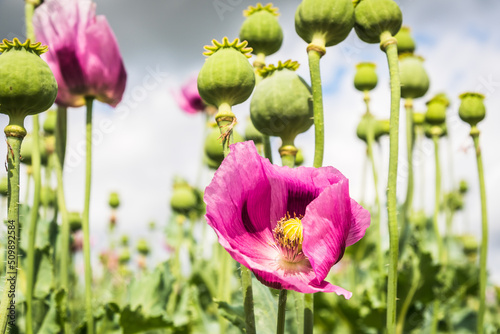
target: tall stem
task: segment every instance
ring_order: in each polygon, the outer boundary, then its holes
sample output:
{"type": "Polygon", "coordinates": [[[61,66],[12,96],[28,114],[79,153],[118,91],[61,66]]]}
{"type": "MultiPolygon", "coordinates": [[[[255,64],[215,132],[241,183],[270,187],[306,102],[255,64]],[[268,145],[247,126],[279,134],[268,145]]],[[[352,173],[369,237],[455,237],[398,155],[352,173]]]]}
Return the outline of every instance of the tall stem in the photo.
{"type": "Polygon", "coordinates": [[[83,245],[84,258],[85,276],[85,285],[87,329],[87,334],[93,334],[94,332],[92,300],[92,272],[90,254],[90,228],[89,224],[90,204],[91,177],[92,161],[92,123],[93,97],[86,97],[86,110],[87,108],[86,117],[86,170],[85,187],[84,208],[82,216],[82,228],[84,236],[83,245]]]}
{"type": "Polygon", "coordinates": [[[377,237],[376,247],[377,253],[377,259],[378,269],[381,274],[385,273],[384,272],[384,263],[381,238],[380,225],[381,206],[380,201],[378,187],[378,175],[373,153],[373,142],[374,140],[373,131],[369,131],[367,138],[367,151],[372,167],[373,177],[375,192],[375,198],[376,212],[374,216],[374,228],[376,229],[377,237]]]}
{"type": "Polygon", "coordinates": [[[313,310],[314,306],[314,294],[304,294],[304,334],[313,334],[314,318],[314,314],[313,310]]]}
{"type": "Polygon", "coordinates": [[[27,131],[23,127],[14,125],[9,125],[4,129],[7,136],[8,187],[8,208],[7,225],[6,256],[6,270],[5,281],[0,306],[0,333],[6,333],[7,329],[7,324],[11,325],[15,324],[16,316],[15,296],[18,270],[19,238],[19,188],[20,152],[21,143],[27,131]]]}
{"type": "Polygon", "coordinates": [[[284,334],[285,332],[285,327],[286,309],[287,295],[287,291],[286,289],[282,289],[279,294],[278,307],[277,329],[276,333],[279,334],[284,334]]]}
{"type": "Polygon", "coordinates": [[[387,306],[387,330],[389,334],[394,334],[396,330],[396,316],[397,282],[398,256],[399,250],[398,239],[397,200],[396,194],[397,180],[399,123],[400,95],[401,95],[400,86],[399,69],[397,47],[397,40],[388,32],[381,33],[381,49],[386,52],[390,76],[391,98],[390,131],[389,133],[390,141],[390,146],[389,167],[387,193],[388,219],[390,246],[388,281],[387,306]]]}
{"type": "Polygon", "coordinates": [[[241,279],[243,291],[243,299],[245,315],[245,321],[246,333],[251,334],[255,334],[256,332],[255,322],[254,307],[253,295],[252,280],[252,275],[249,269],[242,265],[241,268],[241,279]]]}
{"type": "Polygon", "coordinates": [[[32,136],[33,140],[32,151],[32,169],[34,184],[34,195],[30,215],[29,235],[27,257],[27,262],[26,266],[27,274],[26,301],[27,306],[26,323],[26,334],[33,334],[33,310],[32,303],[34,283],[34,273],[35,251],[36,234],[39,210],[40,202],[41,174],[41,166],[40,147],[39,142],[40,138],[39,133],[39,119],[38,115],[33,115],[33,127],[32,136]]]}
{"type": "Polygon", "coordinates": [[[441,174],[439,154],[439,135],[432,135],[432,139],[434,144],[435,158],[435,199],[433,221],[433,226],[437,244],[438,248],[438,257],[440,261],[444,263],[445,261],[443,249],[443,243],[441,234],[439,230],[439,215],[441,204],[441,174]]]}
{"type": "Polygon", "coordinates": [[[413,156],[414,137],[413,122],[413,99],[405,99],[406,119],[406,131],[407,165],[407,185],[406,198],[404,204],[403,203],[402,217],[401,221],[403,225],[402,228],[402,234],[400,242],[400,247],[402,248],[406,242],[409,232],[409,217],[411,216],[412,210],[414,190],[413,156]]]}
{"type": "Polygon", "coordinates": [[[322,91],[320,69],[320,59],[323,54],[313,48],[308,51],[309,66],[310,72],[313,103],[315,134],[315,150],[313,166],[316,167],[321,167],[323,163],[324,147],[324,125],[323,106],[322,91]]]}
{"type": "Polygon", "coordinates": [[[486,200],[486,193],[484,177],[484,173],[481,148],[479,142],[479,132],[475,126],[471,130],[471,135],[473,139],[476,153],[477,164],[479,181],[481,202],[482,232],[482,239],[480,255],[479,292],[479,298],[480,302],[478,314],[477,331],[479,333],[483,333],[484,317],[486,305],[485,300],[485,295],[487,279],[487,260],[488,238],[488,222],[486,200]]]}

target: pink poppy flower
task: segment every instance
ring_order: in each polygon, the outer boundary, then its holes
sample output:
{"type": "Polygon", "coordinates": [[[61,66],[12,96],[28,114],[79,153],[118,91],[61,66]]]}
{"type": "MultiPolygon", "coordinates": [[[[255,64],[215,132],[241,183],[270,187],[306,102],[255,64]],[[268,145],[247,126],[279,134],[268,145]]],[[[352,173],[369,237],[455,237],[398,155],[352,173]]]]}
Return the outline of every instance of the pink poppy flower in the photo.
{"type": "Polygon", "coordinates": [[[49,50],[44,56],[56,78],[59,88],[56,104],[68,107],[78,107],[85,105],[85,97],[93,97],[114,107],[121,101],[125,87],[127,77],[116,38],[105,17],[101,15],[95,16],[96,4],[89,0],[46,0],[35,11],[33,19],[34,27],[37,40],[49,46],[49,50]]]}
{"type": "Polygon", "coordinates": [[[178,104],[181,109],[188,113],[193,114],[205,110],[206,105],[201,98],[198,92],[197,83],[197,78],[193,77],[182,86],[180,91],[172,91],[172,95],[178,104]]]}
{"type": "Polygon", "coordinates": [[[324,281],[331,267],[343,257],[345,247],[352,245],[362,238],[370,222],[370,214],[349,196],[348,181],[339,171],[332,167],[313,168],[307,167],[289,168],[274,165],[258,154],[253,142],[232,144],[230,154],[225,158],[205,192],[204,199],[207,205],[206,217],[209,225],[215,230],[220,243],[236,261],[249,268],[262,283],[272,288],[293,290],[304,293],[325,292],[334,292],[348,299],[353,293],[324,281]]]}

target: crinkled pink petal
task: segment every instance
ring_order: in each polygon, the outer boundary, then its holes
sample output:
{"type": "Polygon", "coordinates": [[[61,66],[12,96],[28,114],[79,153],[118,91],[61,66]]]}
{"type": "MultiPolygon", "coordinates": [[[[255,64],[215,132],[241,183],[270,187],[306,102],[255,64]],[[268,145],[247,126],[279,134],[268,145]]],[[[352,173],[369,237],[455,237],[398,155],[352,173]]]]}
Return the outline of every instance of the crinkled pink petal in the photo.
{"type": "Polygon", "coordinates": [[[351,207],[352,217],[351,226],[346,242],[346,246],[351,246],[362,238],[365,234],[366,230],[370,224],[370,215],[369,211],[365,209],[355,201],[351,198],[351,207]]]}
{"type": "Polygon", "coordinates": [[[319,282],[325,279],[333,265],[341,259],[345,251],[347,237],[349,233],[351,224],[351,214],[350,199],[348,191],[348,180],[343,180],[326,188],[308,207],[305,215],[302,220],[303,230],[303,240],[302,249],[304,253],[308,258],[315,272],[319,282]]]}

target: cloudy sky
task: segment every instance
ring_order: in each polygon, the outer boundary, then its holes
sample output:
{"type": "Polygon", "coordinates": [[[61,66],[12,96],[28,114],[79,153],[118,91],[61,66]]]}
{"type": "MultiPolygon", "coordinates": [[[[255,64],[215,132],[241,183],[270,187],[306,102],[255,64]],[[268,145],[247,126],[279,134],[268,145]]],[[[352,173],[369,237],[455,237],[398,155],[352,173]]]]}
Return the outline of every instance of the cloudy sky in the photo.
{"type": "MultiPolygon", "coordinates": [[[[242,11],[255,3],[241,0],[169,0],[165,1],[97,0],[97,13],[106,16],[118,39],[128,73],[128,81],[124,99],[118,111],[96,102],[94,165],[91,211],[91,230],[98,248],[105,244],[109,211],[106,200],[110,191],[119,191],[123,204],[119,212],[119,231],[138,237],[147,235],[147,223],[153,219],[162,227],[168,220],[172,179],[176,174],[194,183],[200,170],[203,124],[203,116],[184,114],[173,101],[171,92],[197,72],[204,62],[203,47],[214,39],[235,38],[243,21],[242,11]],[[143,81],[152,79],[157,83],[154,88],[144,89],[143,81]],[[111,127],[98,126],[102,120],[111,120],[111,127]]],[[[458,216],[456,230],[479,235],[480,217],[476,165],[467,125],[458,120],[458,94],[467,91],[478,91],[486,95],[487,117],[481,126],[491,229],[489,265],[498,284],[500,277],[500,257],[494,255],[500,253],[500,206],[495,204],[500,196],[500,159],[498,146],[500,133],[497,128],[500,123],[500,25],[497,17],[500,10],[500,2],[492,0],[400,0],[399,4],[403,12],[404,24],[410,26],[417,43],[417,53],[426,59],[425,65],[431,79],[431,86],[427,96],[415,103],[417,110],[424,111],[425,101],[435,93],[445,91],[452,100],[448,118],[451,143],[443,143],[444,184],[446,189],[461,179],[467,180],[471,190],[467,196],[465,213],[458,216]],[[453,157],[452,167],[448,167],[449,156],[453,157]]],[[[334,165],[350,179],[351,193],[355,198],[371,198],[373,187],[362,188],[364,144],[355,137],[355,128],[364,110],[361,94],[354,89],[352,83],[355,65],[361,61],[372,61],[378,64],[379,84],[372,94],[372,108],[378,117],[389,118],[388,76],[385,56],[376,45],[362,44],[353,31],[344,42],[328,49],[321,61],[325,105],[326,145],[325,165],[334,165]]],[[[84,167],[82,156],[85,109],[71,109],[69,113],[69,136],[65,182],[69,209],[80,210],[83,206],[84,167]]],[[[268,58],[269,62],[292,59],[302,64],[298,71],[308,82],[306,44],[294,32],[294,12],[300,0],[278,0],[273,3],[280,9],[280,22],[284,30],[284,42],[280,52],[268,58]]],[[[0,38],[24,37],[23,2],[18,0],[0,0],[0,38]]],[[[432,192],[433,174],[433,152],[430,143],[425,143],[421,159],[427,180],[426,194],[432,192]]],[[[297,146],[304,148],[307,166],[312,162],[313,132],[297,137],[297,146]]],[[[234,107],[242,131],[248,112],[248,103],[234,107]]],[[[383,140],[380,149],[379,168],[385,168],[387,163],[388,141],[383,140]]],[[[423,203],[417,199],[417,205],[424,205],[428,213],[432,212],[433,195],[426,195],[423,203]]],[[[202,169],[202,186],[210,180],[209,172],[202,169]]],[[[0,115],[0,126],[7,125],[7,117],[0,115]]],[[[399,194],[404,194],[404,182],[400,182],[399,194]]],[[[5,156],[5,147],[0,146],[0,156],[5,156]]],[[[383,190],[385,169],[380,182],[383,190]]]]}

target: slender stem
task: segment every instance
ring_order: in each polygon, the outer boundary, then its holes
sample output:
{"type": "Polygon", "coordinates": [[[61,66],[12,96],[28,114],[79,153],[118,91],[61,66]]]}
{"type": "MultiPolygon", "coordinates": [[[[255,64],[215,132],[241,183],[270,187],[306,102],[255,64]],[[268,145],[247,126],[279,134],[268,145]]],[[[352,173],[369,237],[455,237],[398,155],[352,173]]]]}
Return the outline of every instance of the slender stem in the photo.
{"type": "MultiPolygon", "coordinates": [[[[64,193],[63,174],[63,157],[65,149],[66,117],[63,123],[60,117],[62,111],[66,112],[66,108],[62,109],[58,108],[57,121],[57,125],[55,130],[56,142],[56,149],[53,161],[57,179],[57,206],[58,210],[61,214],[61,249],[58,253],[60,256],[60,274],[59,272],[61,288],[68,293],[69,289],[69,257],[70,247],[69,243],[70,239],[70,229],[68,215],[64,193]]],[[[70,325],[66,316],[64,316],[63,319],[65,327],[65,333],[71,333],[70,325]]],[[[67,296],[63,308],[63,310],[67,310],[67,296]]],[[[54,218],[56,221],[57,217],[54,218]]]]}
{"type": "Polygon", "coordinates": [[[405,298],[402,306],[400,312],[397,323],[397,327],[396,330],[397,334],[403,334],[406,316],[414,296],[420,284],[421,273],[420,273],[417,262],[414,255],[412,255],[413,273],[410,288],[405,298]]]}
{"type": "Polygon", "coordinates": [[[304,334],[313,334],[314,318],[314,314],[313,310],[314,304],[314,294],[304,294],[304,334]]]}
{"type": "Polygon", "coordinates": [[[277,329],[276,333],[279,334],[284,334],[285,332],[285,327],[286,309],[287,295],[287,291],[286,289],[282,289],[279,294],[278,307],[277,329]]]}
{"type": "Polygon", "coordinates": [[[27,168],[26,177],[27,175],[27,180],[25,189],[26,189],[25,193],[25,197],[24,202],[25,203],[27,204],[29,201],[29,196],[31,185],[32,171],[32,167],[28,165],[27,168]]]}
{"type": "Polygon", "coordinates": [[[486,200],[486,193],[484,177],[484,173],[481,148],[479,142],[479,131],[473,126],[471,133],[474,143],[476,154],[480,191],[481,203],[482,229],[482,239],[480,255],[479,294],[480,305],[479,305],[477,329],[477,333],[483,333],[484,317],[486,306],[485,299],[485,295],[487,279],[487,261],[488,239],[488,222],[486,200]]]}
{"type": "Polygon", "coordinates": [[[402,228],[402,234],[400,242],[400,248],[403,248],[405,244],[408,237],[409,229],[409,218],[412,212],[412,209],[414,190],[413,156],[414,135],[413,122],[413,99],[406,99],[405,103],[406,115],[406,129],[407,163],[407,187],[406,198],[404,204],[403,203],[402,217],[401,221],[403,225],[402,228]]]}
{"type": "Polygon", "coordinates": [[[443,249],[443,243],[441,234],[439,230],[439,215],[441,204],[441,172],[439,158],[439,135],[433,135],[432,137],[434,145],[435,157],[435,193],[435,200],[433,220],[433,226],[437,244],[438,248],[438,257],[440,261],[444,263],[445,261],[443,249]]]}
{"type": "Polygon", "coordinates": [[[267,158],[272,164],[273,162],[272,153],[272,149],[270,139],[271,138],[267,135],[263,135],[264,153],[265,158],[267,158]]]}
{"type": "Polygon", "coordinates": [[[296,312],[295,316],[297,325],[297,333],[299,334],[303,334],[304,330],[304,294],[297,292],[294,291],[293,294],[295,301],[295,308],[296,312]]]}
{"type": "Polygon", "coordinates": [[[19,239],[19,189],[20,149],[22,141],[24,136],[11,136],[7,135],[8,187],[8,206],[6,252],[6,273],[2,296],[0,304],[0,333],[6,333],[7,329],[7,324],[14,325],[16,317],[15,308],[15,297],[18,269],[19,239]]]}
{"type": "Polygon", "coordinates": [[[282,155],[281,157],[283,166],[287,166],[291,168],[294,168],[295,164],[295,155],[290,155],[286,154],[288,155],[282,155]]]}
{"type": "Polygon", "coordinates": [[[377,259],[378,269],[381,274],[385,273],[384,272],[384,263],[381,238],[380,223],[381,207],[378,188],[378,175],[373,153],[373,147],[374,135],[372,130],[370,130],[367,136],[367,153],[369,157],[372,167],[373,177],[375,192],[375,198],[376,212],[373,218],[373,225],[376,230],[377,236],[376,248],[377,252],[377,259]]]}
{"type": "Polygon", "coordinates": [[[319,51],[312,49],[308,51],[309,66],[310,72],[314,115],[315,137],[315,150],[313,166],[316,167],[321,167],[323,163],[324,147],[324,125],[323,106],[322,91],[320,71],[320,59],[322,55],[319,51]]]}
{"type": "Polygon", "coordinates": [[[64,166],[65,155],[67,136],[67,108],[59,106],[57,107],[56,130],[56,134],[58,130],[60,135],[56,135],[56,153],[57,151],[62,169],[64,166]]]}
{"type": "Polygon", "coordinates": [[[388,64],[390,75],[391,99],[390,130],[390,146],[389,167],[387,193],[388,221],[389,231],[390,247],[387,302],[387,330],[389,334],[394,334],[396,330],[396,311],[397,289],[397,276],[399,247],[398,240],[397,199],[396,194],[397,180],[399,123],[400,93],[400,86],[399,69],[397,49],[397,42],[388,31],[381,34],[381,45],[387,56],[388,64]]]}
{"type": "Polygon", "coordinates": [[[250,270],[244,266],[241,266],[241,277],[243,292],[243,296],[245,316],[245,325],[247,334],[255,334],[256,332],[255,322],[254,307],[253,295],[252,284],[252,275],[250,270]]]}
{"type": "Polygon", "coordinates": [[[37,224],[39,214],[41,179],[41,166],[40,147],[39,142],[40,138],[39,133],[39,119],[38,115],[33,115],[33,126],[32,137],[33,141],[32,150],[32,169],[34,184],[34,195],[30,215],[29,235],[26,267],[27,273],[26,300],[27,307],[26,320],[26,333],[31,334],[33,333],[33,306],[32,302],[34,283],[34,276],[35,248],[37,224]]]}
{"type": "Polygon", "coordinates": [[[93,334],[94,332],[92,300],[92,272],[90,254],[90,233],[89,228],[90,201],[92,158],[92,123],[93,97],[86,97],[86,165],[85,191],[84,206],[82,217],[82,228],[84,236],[83,245],[84,258],[85,276],[85,285],[87,329],[87,334],[93,334]]]}

